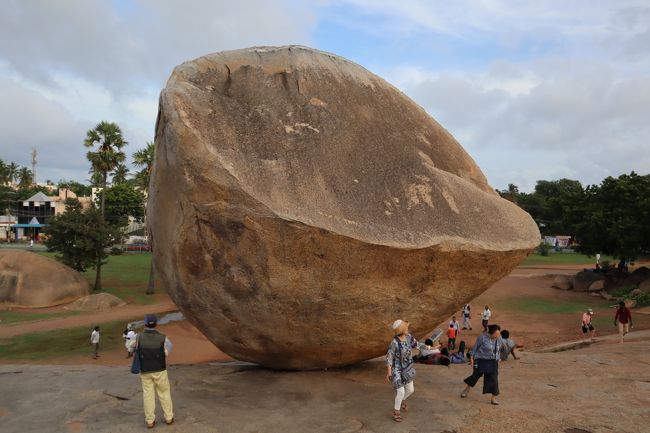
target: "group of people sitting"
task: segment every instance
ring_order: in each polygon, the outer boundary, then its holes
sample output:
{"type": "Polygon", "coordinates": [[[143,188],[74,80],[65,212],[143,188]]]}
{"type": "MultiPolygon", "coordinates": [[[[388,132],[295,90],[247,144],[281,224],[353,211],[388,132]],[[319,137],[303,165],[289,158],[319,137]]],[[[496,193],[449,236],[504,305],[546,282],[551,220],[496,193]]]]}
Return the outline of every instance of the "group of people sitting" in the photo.
{"type": "MultiPolygon", "coordinates": [[[[445,348],[439,340],[438,337],[434,332],[433,338],[429,338],[425,340],[425,347],[416,351],[413,357],[414,362],[432,365],[441,365],[448,366],[451,364],[463,364],[469,361],[466,351],[466,341],[460,341],[457,351],[455,347],[455,337],[449,337],[448,342],[445,348]]],[[[501,346],[500,359],[506,361],[511,354],[514,359],[518,359],[515,353],[516,342],[510,338],[509,330],[502,330],[501,335],[504,344],[501,346]]],[[[448,332],[448,335],[456,335],[456,332],[448,332]]]]}

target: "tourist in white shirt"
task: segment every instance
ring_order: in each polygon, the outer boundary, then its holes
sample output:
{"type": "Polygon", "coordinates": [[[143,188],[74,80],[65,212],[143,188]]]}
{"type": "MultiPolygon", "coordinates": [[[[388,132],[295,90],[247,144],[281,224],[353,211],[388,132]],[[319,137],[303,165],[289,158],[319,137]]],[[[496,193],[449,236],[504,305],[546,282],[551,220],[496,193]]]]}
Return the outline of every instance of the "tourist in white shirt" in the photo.
{"type": "Polygon", "coordinates": [[[99,326],[96,326],[92,332],[91,334],[90,341],[93,346],[94,352],[93,359],[97,359],[99,355],[98,355],[100,336],[100,330],[99,326]]]}
{"type": "Polygon", "coordinates": [[[488,324],[490,318],[492,313],[491,312],[488,306],[486,304],[482,313],[482,325],[484,329],[484,332],[487,332],[488,324]]]}

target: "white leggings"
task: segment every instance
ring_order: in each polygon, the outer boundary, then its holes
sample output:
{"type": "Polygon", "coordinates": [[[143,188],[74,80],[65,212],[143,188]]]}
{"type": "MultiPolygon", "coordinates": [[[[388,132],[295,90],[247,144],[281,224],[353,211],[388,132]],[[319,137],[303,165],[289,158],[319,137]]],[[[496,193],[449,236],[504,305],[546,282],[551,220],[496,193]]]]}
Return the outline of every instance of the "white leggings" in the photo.
{"type": "Polygon", "coordinates": [[[399,411],[401,407],[402,402],[408,398],[414,391],[414,382],[412,381],[401,387],[396,390],[396,394],[394,406],[394,410],[399,411]]]}

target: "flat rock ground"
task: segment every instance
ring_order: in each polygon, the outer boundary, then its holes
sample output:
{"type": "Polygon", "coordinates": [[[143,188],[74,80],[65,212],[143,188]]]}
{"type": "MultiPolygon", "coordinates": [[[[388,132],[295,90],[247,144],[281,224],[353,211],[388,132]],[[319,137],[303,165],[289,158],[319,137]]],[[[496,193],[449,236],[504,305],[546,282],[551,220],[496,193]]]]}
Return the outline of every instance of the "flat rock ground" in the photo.
{"type": "MultiPolygon", "coordinates": [[[[463,378],[470,373],[468,365],[438,366],[419,365],[414,394],[409,400],[410,408],[401,424],[390,419],[393,391],[383,378],[384,367],[381,361],[371,361],[352,367],[327,371],[297,372],[278,372],[247,365],[221,364],[170,367],[176,422],[171,427],[161,424],[162,414],[155,429],[170,432],[475,432],[650,432],[650,344],[650,331],[638,331],[634,340],[624,344],[605,340],[584,349],[554,353],[523,352],[519,361],[508,360],[500,368],[501,406],[492,406],[477,386],[466,400],[459,397],[463,378]]],[[[1,365],[0,432],[144,432],[140,381],[124,368],[112,366],[61,366],[1,365]]]]}
{"type": "MultiPolygon", "coordinates": [[[[580,318],[574,313],[548,313],[523,308],[527,301],[558,300],[577,303],[594,308],[598,315],[607,317],[598,328],[599,334],[612,333],[615,329],[610,325],[611,303],[583,294],[550,289],[549,270],[519,268],[491,288],[473,302],[475,329],[462,337],[472,343],[477,332],[478,312],[484,303],[490,304],[495,321],[511,329],[514,338],[526,346],[519,361],[508,360],[500,368],[501,406],[490,406],[488,396],[481,395],[481,381],[467,399],[459,399],[463,378],[471,373],[468,365],[439,366],[419,365],[415,384],[416,392],[409,400],[410,409],[402,423],[395,423],[391,417],[394,393],[385,379],[385,367],[380,359],[341,369],[306,372],[280,372],[238,363],[204,363],[228,359],[185,322],[176,322],[161,328],[174,337],[175,349],[170,358],[170,374],[176,417],[175,425],[165,426],[159,409],[158,424],[153,431],[184,432],[448,432],[562,432],[566,433],[603,432],[650,432],[650,316],[635,316],[635,329],[625,344],[619,344],[615,335],[601,337],[589,347],[555,353],[538,353],[534,348],[577,339],[580,318]]],[[[79,357],[52,361],[60,365],[0,364],[0,432],[145,432],[142,410],[142,397],[138,377],[128,373],[128,363],[123,352],[105,353],[99,362],[79,357]]],[[[7,326],[0,331],[14,335],[18,333],[14,326],[7,326]]],[[[65,322],[47,321],[47,328],[55,328],[65,322]]],[[[75,327],[83,324],[83,318],[74,317],[75,327]]]]}

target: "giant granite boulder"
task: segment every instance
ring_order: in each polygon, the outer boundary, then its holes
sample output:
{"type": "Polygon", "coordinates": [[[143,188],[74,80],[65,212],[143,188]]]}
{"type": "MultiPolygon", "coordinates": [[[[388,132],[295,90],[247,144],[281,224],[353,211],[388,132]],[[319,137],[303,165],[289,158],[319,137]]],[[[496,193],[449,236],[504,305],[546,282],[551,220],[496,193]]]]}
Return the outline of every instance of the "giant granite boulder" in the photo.
{"type": "Polygon", "coordinates": [[[304,369],[346,365],[383,354],[392,336],[388,325],[399,317],[411,321],[411,331],[420,338],[515,267],[540,241],[538,229],[531,217],[514,204],[499,197],[488,184],[480,169],[452,136],[413,101],[378,76],[341,57],[303,47],[255,48],[210,54],[176,67],[161,95],[156,131],[156,152],[148,211],[154,240],[154,261],[157,274],[186,317],[223,351],[236,358],[275,368],[304,369]]]}
{"type": "Polygon", "coordinates": [[[87,280],[76,271],[54,260],[32,252],[8,249],[10,250],[0,250],[0,306],[31,307],[47,307],[67,303],[88,295],[89,287],[87,280]]]}

